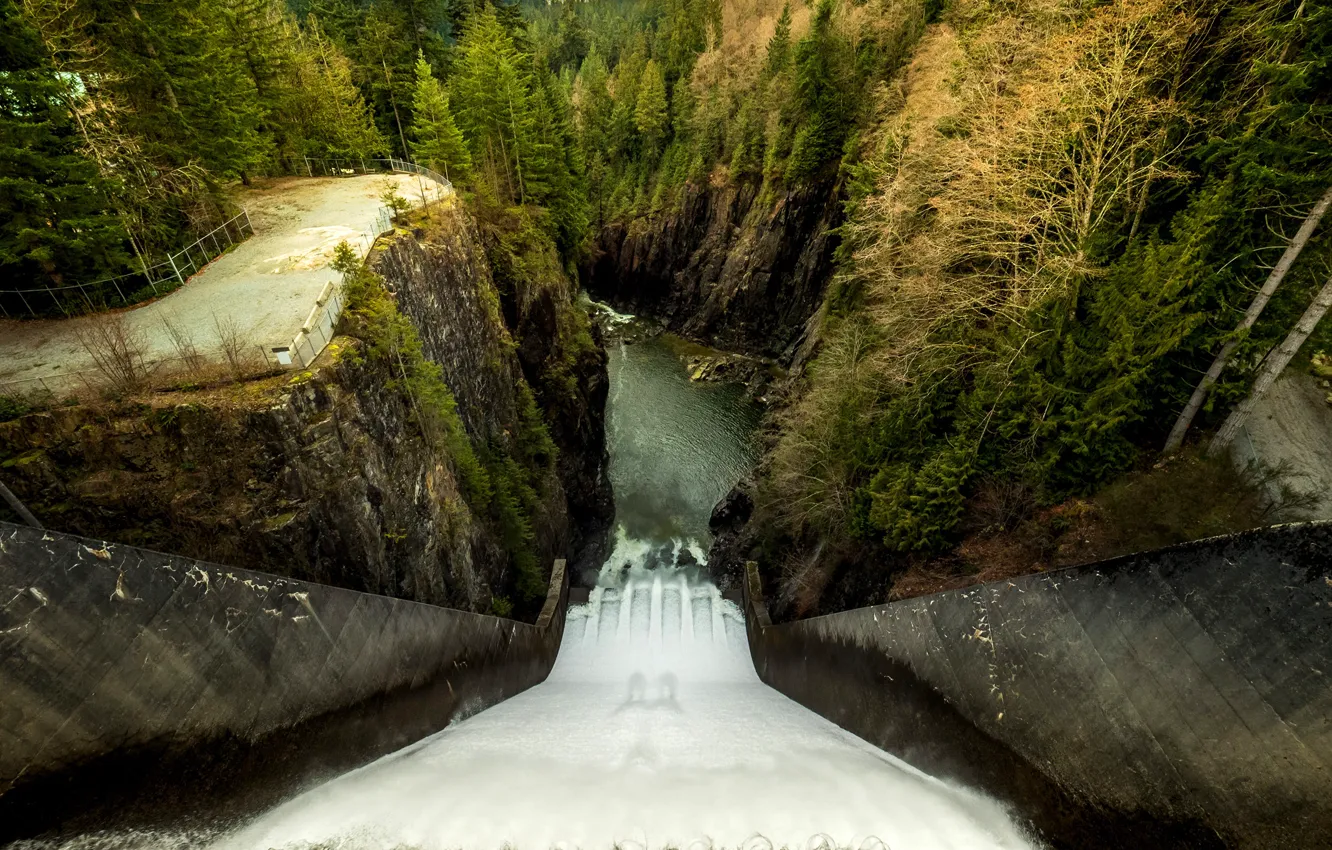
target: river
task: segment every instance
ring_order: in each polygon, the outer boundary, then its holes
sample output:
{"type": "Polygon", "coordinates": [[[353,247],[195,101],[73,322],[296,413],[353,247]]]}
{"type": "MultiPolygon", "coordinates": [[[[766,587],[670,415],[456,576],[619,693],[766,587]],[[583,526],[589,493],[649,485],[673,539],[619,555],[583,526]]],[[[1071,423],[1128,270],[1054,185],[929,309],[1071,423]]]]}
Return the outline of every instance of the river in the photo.
{"type": "Polygon", "coordinates": [[[742,613],[702,573],[710,507],[753,463],[752,433],[759,415],[736,386],[691,384],[669,338],[630,343],[612,340],[608,435],[617,510],[616,544],[585,604],[571,607],[556,667],[544,683],[404,749],[297,796],[221,842],[222,849],[311,848],[458,850],[613,848],[812,847],[911,850],[979,850],[1033,846],[999,803],[922,773],[842,730],[761,683],[750,660],[742,613]]]}
{"type": "Polygon", "coordinates": [[[624,338],[635,336],[628,327],[618,339],[613,330],[608,344],[610,388],[607,410],[607,437],[616,513],[613,552],[603,567],[598,583],[617,585],[628,570],[703,564],[709,539],[708,522],[713,506],[752,468],[757,456],[752,438],[762,412],[758,405],[745,399],[744,388],[733,384],[690,381],[680,355],[684,343],[667,336],[654,336],[633,343],[624,338]]]}

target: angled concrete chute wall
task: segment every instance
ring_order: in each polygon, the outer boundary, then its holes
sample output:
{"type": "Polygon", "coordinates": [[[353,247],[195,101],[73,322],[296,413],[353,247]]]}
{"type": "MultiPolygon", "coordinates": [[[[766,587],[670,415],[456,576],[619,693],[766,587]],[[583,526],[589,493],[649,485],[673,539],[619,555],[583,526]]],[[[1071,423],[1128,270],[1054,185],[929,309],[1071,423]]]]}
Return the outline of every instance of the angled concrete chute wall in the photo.
{"type": "Polygon", "coordinates": [[[1153,846],[1332,847],[1332,523],[1310,523],[1242,533],[1104,562],[768,627],[753,565],[746,583],[751,646],[762,679],[846,728],[926,769],[942,770],[1014,801],[1051,834],[1075,835],[1080,823],[1109,834],[1152,836],[1153,846]]]}
{"type": "Polygon", "coordinates": [[[354,766],[432,733],[460,714],[472,713],[544,680],[554,662],[563,629],[568,587],[563,562],[557,562],[545,608],[536,625],[299,581],[0,522],[0,844],[82,815],[101,826],[87,810],[121,810],[128,800],[190,805],[182,787],[189,784],[203,798],[220,798],[246,786],[270,800],[317,775],[354,766]]]}

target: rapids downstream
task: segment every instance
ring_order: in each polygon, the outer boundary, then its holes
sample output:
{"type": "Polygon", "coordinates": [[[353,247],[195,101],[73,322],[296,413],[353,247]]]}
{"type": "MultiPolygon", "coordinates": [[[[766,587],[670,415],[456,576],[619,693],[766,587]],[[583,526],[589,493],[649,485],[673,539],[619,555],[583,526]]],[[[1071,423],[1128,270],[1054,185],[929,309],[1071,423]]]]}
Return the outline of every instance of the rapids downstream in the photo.
{"type": "Polygon", "coordinates": [[[741,611],[701,575],[708,510],[754,460],[750,439],[758,415],[733,387],[689,384],[681,363],[659,339],[630,345],[611,341],[609,432],[618,521],[616,544],[585,604],[571,608],[556,666],[546,682],[411,746],[291,799],[219,843],[219,850],[307,847],[496,850],[500,848],[889,847],[895,850],[977,850],[1034,846],[998,803],[932,778],[842,730],[761,683],[750,661],[741,611]]]}

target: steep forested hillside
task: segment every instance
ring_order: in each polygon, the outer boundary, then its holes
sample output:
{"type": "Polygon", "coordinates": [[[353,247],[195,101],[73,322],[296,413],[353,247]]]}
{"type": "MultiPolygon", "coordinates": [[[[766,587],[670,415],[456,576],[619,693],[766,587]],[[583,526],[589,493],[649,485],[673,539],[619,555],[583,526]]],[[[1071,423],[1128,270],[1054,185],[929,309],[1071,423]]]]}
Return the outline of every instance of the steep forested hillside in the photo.
{"type": "MultiPolygon", "coordinates": [[[[884,587],[884,577],[948,552],[976,532],[1011,532],[1040,517],[1035,552],[1050,551],[1081,510],[1076,501],[1158,458],[1172,425],[1218,352],[1229,354],[1191,432],[1210,428],[1249,391],[1256,370],[1324,285],[1332,258],[1326,222],[1308,242],[1251,328],[1239,321],[1332,180],[1332,6],[1325,0],[601,0],[514,5],[487,0],[208,0],[185,4],[122,0],[3,0],[0,132],[0,280],[60,282],[125,271],[171,247],[221,215],[226,182],[295,171],[305,158],[410,155],[448,174],[470,197],[493,245],[536,229],[557,242],[564,264],[610,270],[627,304],[674,309],[672,328],[781,358],[797,367],[753,493],[757,513],[731,558],[757,556],[808,602],[838,580],[884,587]],[[653,288],[693,287],[686,296],[631,297],[650,278],[653,288]]],[[[1189,458],[1176,486],[1224,491],[1220,468],[1189,458]]],[[[1324,327],[1301,356],[1327,345],[1324,327]]]]}
{"type": "MultiPolygon", "coordinates": [[[[816,180],[835,179],[845,206],[837,271],[825,299],[819,351],[783,412],[756,490],[758,513],[745,540],[792,593],[813,600],[839,572],[891,571],[948,550],[977,529],[1012,529],[1047,507],[1090,494],[1159,453],[1179,412],[1222,345],[1237,344],[1197,423],[1208,427],[1249,391],[1255,369],[1310,303],[1327,276],[1332,243],[1317,230],[1251,331],[1236,332],[1243,313],[1317,200],[1331,187],[1332,9],[1325,3],[1009,0],[871,0],[866,2],[630,4],[618,19],[597,11],[599,4],[553,7],[540,18],[540,43],[564,76],[582,53],[572,87],[596,221],[634,220],[668,214],[685,184],[759,184],[765,198],[816,180]]],[[[1246,487],[1215,464],[1179,473],[1179,485],[1215,488],[1195,500],[1225,502],[1227,487],[1246,487]]],[[[1253,521],[1252,504],[1214,526],[1253,521]]],[[[1057,516],[1049,539],[1072,522],[1057,516]]]]}

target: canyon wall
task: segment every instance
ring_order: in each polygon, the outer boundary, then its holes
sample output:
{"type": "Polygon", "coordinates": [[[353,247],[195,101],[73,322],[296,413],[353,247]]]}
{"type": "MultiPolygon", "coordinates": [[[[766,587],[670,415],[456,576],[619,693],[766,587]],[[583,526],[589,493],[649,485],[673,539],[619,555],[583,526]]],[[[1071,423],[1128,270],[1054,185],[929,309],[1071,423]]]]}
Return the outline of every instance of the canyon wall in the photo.
{"type": "MultiPolygon", "coordinates": [[[[0,424],[0,467],[10,487],[49,528],[352,589],[475,611],[505,611],[517,604],[523,616],[534,616],[540,600],[519,598],[514,532],[474,505],[456,458],[420,427],[418,406],[391,358],[365,357],[366,341],[340,336],[310,370],[214,386],[147,393],[113,402],[59,408],[0,424]]],[[[550,314],[569,328],[578,325],[572,287],[562,274],[536,283],[506,312],[478,231],[466,209],[439,207],[422,227],[383,239],[369,260],[420,337],[425,358],[439,364],[471,443],[481,452],[506,446],[529,414],[545,421],[557,453],[539,482],[528,521],[536,567],[543,572],[554,559],[597,552],[612,515],[603,428],[606,386],[604,350],[587,334],[547,332],[550,314]],[[548,402],[548,386],[558,386],[561,396],[548,402]]]]}
{"type": "Polygon", "coordinates": [[[658,319],[670,330],[718,348],[792,362],[809,335],[809,326],[819,310],[832,270],[843,201],[834,184],[822,182],[782,191],[770,198],[754,182],[743,182],[721,186],[686,186],[676,206],[645,217],[608,224],[598,236],[591,256],[579,272],[590,294],[621,309],[658,319]]]}
{"type": "Polygon", "coordinates": [[[419,331],[427,358],[440,364],[469,434],[480,442],[502,441],[523,415],[522,384],[530,388],[543,413],[543,420],[558,450],[555,467],[565,506],[568,553],[577,560],[599,561],[603,539],[613,511],[605,441],[604,412],[608,389],[605,352],[577,301],[574,286],[560,266],[553,245],[538,234],[504,244],[483,235],[474,219],[462,206],[435,208],[430,226],[416,229],[411,238],[391,239],[371,260],[395,295],[399,308],[419,331]]]}

